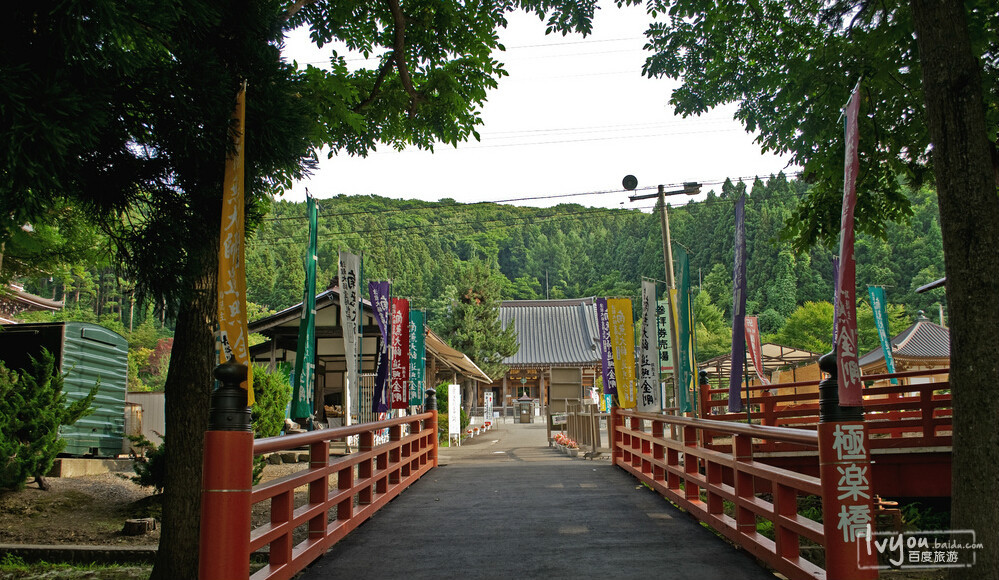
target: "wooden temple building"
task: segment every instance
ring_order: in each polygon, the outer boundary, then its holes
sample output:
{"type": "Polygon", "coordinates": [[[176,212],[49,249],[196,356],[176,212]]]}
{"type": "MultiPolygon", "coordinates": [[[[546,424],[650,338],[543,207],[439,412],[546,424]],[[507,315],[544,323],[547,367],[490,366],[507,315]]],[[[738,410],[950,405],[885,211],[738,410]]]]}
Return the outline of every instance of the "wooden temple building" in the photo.
{"type": "MultiPolygon", "coordinates": [[[[516,354],[502,361],[511,368],[504,376],[485,388],[493,390],[494,409],[505,414],[513,412],[513,402],[525,395],[536,401],[539,415],[545,415],[551,406],[562,408],[565,400],[576,401],[594,385],[600,373],[600,360],[595,300],[591,298],[554,300],[519,300],[502,302],[499,309],[500,318],[504,328],[512,326],[517,332],[519,348],[516,354]]],[[[481,392],[477,398],[477,405],[483,405],[481,392]]]]}
{"type": "MultiPolygon", "coordinates": [[[[343,333],[340,323],[340,302],[338,288],[330,288],[316,295],[316,348],[315,395],[314,410],[316,419],[331,426],[344,425],[346,367],[343,333]]],[[[251,359],[258,364],[268,365],[272,369],[282,365],[289,370],[293,367],[297,350],[298,333],[302,304],[300,303],[249,325],[249,332],[263,335],[267,340],[251,347],[251,359]]],[[[444,383],[461,385],[464,393],[472,393],[476,384],[489,383],[490,379],[464,354],[452,348],[439,336],[428,328],[426,332],[426,383],[428,387],[444,383]]],[[[382,340],[370,302],[365,299],[362,303],[362,336],[360,382],[361,394],[360,415],[351,417],[350,424],[373,420],[370,403],[373,392],[376,357],[382,340]]]]}

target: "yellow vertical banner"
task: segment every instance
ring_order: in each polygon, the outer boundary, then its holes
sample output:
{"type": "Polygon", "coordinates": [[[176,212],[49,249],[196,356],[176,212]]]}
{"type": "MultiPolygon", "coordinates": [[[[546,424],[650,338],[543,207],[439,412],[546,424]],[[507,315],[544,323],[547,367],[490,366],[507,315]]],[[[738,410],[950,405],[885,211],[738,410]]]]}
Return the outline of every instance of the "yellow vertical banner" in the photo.
{"type": "Polygon", "coordinates": [[[247,390],[247,401],[250,406],[254,401],[252,385],[252,366],[249,361],[247,320],[246,315],[246,288],[244,250],[245,246],[244,223],[245,207],[244,190],[245,102],[246,85],[245,81],[237,95],[237,103],[232,117],[235,121],[234,147],[226,156],[224,177],[219,255],[218,288],[219,334],[220,343],[219,362],[224,363],[233,358],[248,367],[247,381],[240,386],[247,390]]]}
{"type": "Polygon", "coordinates": [[[634,348],[635,342],[633,317],[631,300],[626,298],[608,298],[607,305],[615,376],[617,383],[617,389],[618,403],[621,408],[634,408],[636,404],[636,381],[634,348]]]}

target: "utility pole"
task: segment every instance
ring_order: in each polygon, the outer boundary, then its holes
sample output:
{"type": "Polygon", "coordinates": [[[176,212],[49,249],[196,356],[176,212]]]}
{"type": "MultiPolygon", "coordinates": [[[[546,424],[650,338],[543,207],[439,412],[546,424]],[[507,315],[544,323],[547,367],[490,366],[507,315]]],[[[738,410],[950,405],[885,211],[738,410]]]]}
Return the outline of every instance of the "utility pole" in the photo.
{"type": "MultiPolygon", "coordinates": [[[[633,202],[657,196],[660,213],[660,217],[664,259],[665,263],[664,267],[667,286],[667,302],[670,306],[668,313],[671,321],[673,332],[676,332],[678,321],[673,318],[672,297],[668,290],[675,288],[670,231],[665,196],[682,194],[695,195],[700,192],[700,184],[696,182],[685,182],[680,190],[665,191],[665,185],[659,184],[655,194],[629,196],[629,200],[633,202]]],[[[671,340],[671,354],[673,362],[673,378],[674,404],[679,404],[679,387],[678,374],[679,369],[678,340],[671,340]]],[[[637,186],[637,180],[632,176],[626,176],[623,182],[625,189],[632,190],[637,186]]]]}

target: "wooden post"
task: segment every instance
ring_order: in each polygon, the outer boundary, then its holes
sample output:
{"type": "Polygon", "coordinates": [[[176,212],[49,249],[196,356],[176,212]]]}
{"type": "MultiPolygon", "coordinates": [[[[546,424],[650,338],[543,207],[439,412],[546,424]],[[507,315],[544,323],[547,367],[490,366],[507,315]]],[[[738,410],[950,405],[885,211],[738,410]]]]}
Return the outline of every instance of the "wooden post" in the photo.
{"type": "Polygon", "coordinates": [[[615,405],[610,408],[609,432],[608,435],[609,443],[611,450],[611,461],[612,465],[617,465],[623,456],[620,445],[621,437],[617,430],[621,422],[621,418],[619,414],[619,408],[615,405]]]}
{"type": "Polygon", "coordinates": [[[843,407],[839,405],[835,352],[821,356],[819,363],[820,369],[831,376],[820,383],[820,421],[818,426],[819,464],[822,493],[822,504],[827,576],[829,580],[850,579],[865,580],[878,578],[875,550],[870,549],[874,524],[872,476],[869,441],[862,407],[843,407]]]}
{"type": "Polygon", "coordinates": [[[202,496],[199,550],[199,579],[204,580],[243,580],[249,576],[250,512],[251,504],[253,441],[246,391],[238,385],[247,378],[247,366],[230,362],[216,368],[214,373],[223,385],[212,394],[209,430],[205,432],[202,474],[202,496]]]}

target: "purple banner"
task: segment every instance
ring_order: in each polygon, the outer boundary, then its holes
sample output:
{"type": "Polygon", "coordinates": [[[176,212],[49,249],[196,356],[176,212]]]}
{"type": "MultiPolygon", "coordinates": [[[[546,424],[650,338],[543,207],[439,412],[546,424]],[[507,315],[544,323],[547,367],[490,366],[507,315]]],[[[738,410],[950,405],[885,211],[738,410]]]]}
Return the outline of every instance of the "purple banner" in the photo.
{"type": "Polygon", "coordinates": [[[390,282],[386,281],[379,282],[369,281],[369,292],[375,317],[382,336],[381,347],[378,353],[375,386],[372,401],[372,411],[378,413],[389,411],[388,394],[389,357],[390,303],[389,297],[390,287],[390,282]]]}
{"type": "Polygon", "coordinates": [[[735,206],[735,247],[733,277],[733,316],[731,362],[731,370],[729,383],[728,412],[741,412],[743,408],[741,391],[742,387],[745,356],[745,316],[746,294],[746,258],[744,212],[746,195],[742,195],[735,206]]]}
{"type": "Polygon", "coordinates": [[[617,386],[614,368],[613,358],[611,353],[610,326],[606,298],[596,298],[597,316],[597,321],[602,364],[603,394],[608,395],[617,395],[617,386]]]}

